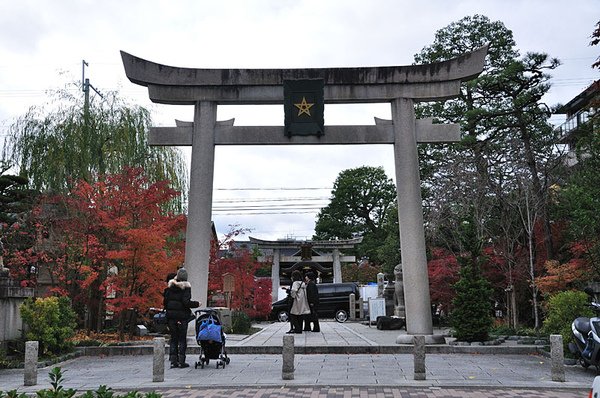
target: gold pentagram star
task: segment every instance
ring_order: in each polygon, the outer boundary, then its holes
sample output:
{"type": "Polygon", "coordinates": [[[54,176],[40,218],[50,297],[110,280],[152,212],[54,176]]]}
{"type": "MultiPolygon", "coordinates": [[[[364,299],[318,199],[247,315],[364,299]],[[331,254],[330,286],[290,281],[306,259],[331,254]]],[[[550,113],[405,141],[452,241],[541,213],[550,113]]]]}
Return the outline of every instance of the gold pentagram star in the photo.
{"type": "Polygon", "coordinates": [[[313,104],[315,103],[307,103],[307,102],[304,96],[301,102],[293,105],[299,109],[298,114],[297,116],[301,116],[304,113],[308,115],[308,116],[312,116],[310,112],[310,108],[315,105],[313,104]]]}

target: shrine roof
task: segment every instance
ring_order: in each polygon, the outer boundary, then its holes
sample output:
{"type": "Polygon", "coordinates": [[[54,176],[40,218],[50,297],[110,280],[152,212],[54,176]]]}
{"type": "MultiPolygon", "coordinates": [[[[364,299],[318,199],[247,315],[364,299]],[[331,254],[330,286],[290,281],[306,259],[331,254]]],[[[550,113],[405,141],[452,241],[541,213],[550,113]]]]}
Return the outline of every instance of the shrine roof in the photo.
{"type": "Polygon", "coordinates": [[[279,240],[273,241],[257,239],[258,238],[249,237],[250,242],[264,248],[298,248],[303,245],[309,245],[316,249],[333,249],[337,248],[342,249],[352,248],[356,245],[362,242],[363,237],[352,238],[354,239],[336,240],[283,240],[279,240]]]}

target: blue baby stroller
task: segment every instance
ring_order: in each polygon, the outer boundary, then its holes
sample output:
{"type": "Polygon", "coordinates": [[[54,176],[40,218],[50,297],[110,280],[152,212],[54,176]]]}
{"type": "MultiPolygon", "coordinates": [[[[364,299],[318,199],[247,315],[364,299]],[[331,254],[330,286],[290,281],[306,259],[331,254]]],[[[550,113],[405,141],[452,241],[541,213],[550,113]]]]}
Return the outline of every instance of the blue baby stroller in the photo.
{"type": "Polygon", "coordinates": [[[196,322],[195,326],[196,334],[196,339],[201,348],[199,359],[195,364],[196,370],[199,366],[202,368],[209,363],[210,359],[216,359],[216,368],[225,368],[225,365],[230,363],[230,359],[227,355],[225,347],[226,339],[217,311],[211,308],[200,309],[195,311],[196,317],[196,322]]]}

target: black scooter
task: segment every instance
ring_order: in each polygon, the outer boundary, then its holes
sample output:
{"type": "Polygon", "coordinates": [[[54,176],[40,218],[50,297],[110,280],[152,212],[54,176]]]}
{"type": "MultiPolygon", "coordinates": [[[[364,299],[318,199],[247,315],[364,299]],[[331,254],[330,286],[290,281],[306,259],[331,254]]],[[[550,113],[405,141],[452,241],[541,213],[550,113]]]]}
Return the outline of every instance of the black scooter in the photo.
{"type": "MultiPolygon", "coordinates": [[[[597,372],[600,372],[600,304],[592,300],[590,306],[596,313],[596,317],[589,318],[585,317],[578,317],[573,321],[571,326],[573,341],[569,343],[569,350],[578,357],[580,364],[586,369],[591,365],[595,366],[597,372]]],[[[593,297],[593,292],[586,288],[585,292],[593,297]]]]}

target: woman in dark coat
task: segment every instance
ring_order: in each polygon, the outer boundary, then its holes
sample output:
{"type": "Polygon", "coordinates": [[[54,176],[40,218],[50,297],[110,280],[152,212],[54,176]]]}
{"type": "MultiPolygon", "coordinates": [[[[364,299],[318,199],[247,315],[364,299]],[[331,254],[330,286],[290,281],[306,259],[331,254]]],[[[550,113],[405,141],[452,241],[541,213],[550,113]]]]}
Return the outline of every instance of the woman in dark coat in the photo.
{"type": "Polygon", "coordinates": [[[199,302],[191,300],[191,285],[187,280],[188,276],[185,268],[180,268],[177,273],[175,278],[169,280],[168,285],[163,294],[164,298],[163,305],[166,312],[167,321],[171,337],[170,337],[169,360],[171,363],[171,368],[184,368],[190,366],[185,362],[187,345],[187,334],[188,322],[193,319],[191,308],[195,308],[200,306],[199,302]]]}
{"type": "Polygon", "coordinates": [[[306,290],[308,303],[310,308],[310,314],[306,315],[304,326],[304,331],[311,331],[310,323],[313,323],[312,332],[320,332],[320,328],[317,309],[318,309],[319,301],[318,289],[315,280],[315,274],[312,272],[308,272],[306,275],[306,281],[307,285],[306,290]]]}

